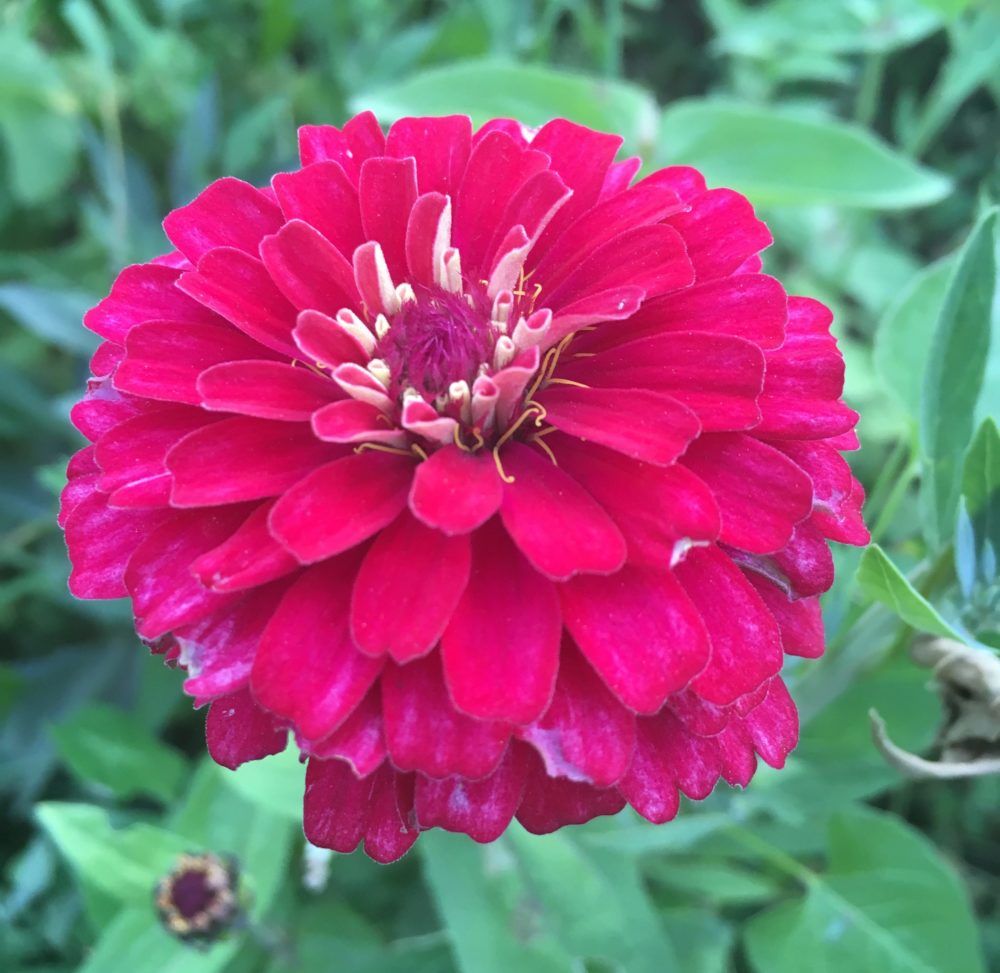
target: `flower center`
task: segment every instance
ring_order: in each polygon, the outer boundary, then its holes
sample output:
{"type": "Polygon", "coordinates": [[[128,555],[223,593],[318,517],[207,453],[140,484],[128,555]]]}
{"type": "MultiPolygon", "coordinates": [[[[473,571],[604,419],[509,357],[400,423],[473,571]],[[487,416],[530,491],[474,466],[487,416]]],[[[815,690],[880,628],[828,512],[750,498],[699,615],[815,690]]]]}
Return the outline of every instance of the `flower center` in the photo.
{"type": "Polygon", "coordinates": [[[484,364],[492,360],[496,334],[490,322],[490,307],[481,291],[470,295],[456,294],[440,288],[418,288],[414,300],[405,302],[392,320],[391,327],[381,339],[374,354],[386,363],[391,373],[390,395],[397,396],[409,386],[431,399],[447,395],[450,385],[463,381],[472,386],[484,364]]]}

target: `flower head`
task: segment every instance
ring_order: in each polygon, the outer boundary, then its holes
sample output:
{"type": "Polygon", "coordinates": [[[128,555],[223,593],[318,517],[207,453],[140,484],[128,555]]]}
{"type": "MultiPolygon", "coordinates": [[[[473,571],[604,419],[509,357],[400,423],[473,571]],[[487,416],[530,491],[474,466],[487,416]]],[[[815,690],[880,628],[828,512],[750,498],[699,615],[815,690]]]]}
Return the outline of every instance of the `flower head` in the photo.
{"type": "Polygon", "coordinates": [[[864,544],[860,489],[839,451],[856,448],[855,414],[840,401],[844,368],[821,303],[787,295],[756,256],[772,239],[743,196],[708,188],[696,170],[674,166],[634,183],[639,160],[615,161],[621,139],[556,119],[534,133],[503,119],[474,131],[467,117],[400,119],[385,136],[370,113],[343,127],[303,127],[300,170],[276,175],[267,189],[223,178],[164,221],[175,252],[125,271],[85,323],[105,339],[93,360],[94,379],[72,418],[92,443],[71,461],[62,514],[73,566],[70,587],[79,597],[131,597],[139,636],[187,669],[186,691],[209,707],[208,749],[226,767],[282,750],[289,732],[308,761],[305,830],[315,844],[392,861],[435,825],[490,841],[515,817],[537,833],[631,806],[653,822],[673,817],[680,793],[702,799],[720,779],[745,786],[760,759],[779,767],[797,739],[796,712],[779,674],[784,653],[816,657],[824,646],[817,596],[833,582],[827,539],[864,544]]]}

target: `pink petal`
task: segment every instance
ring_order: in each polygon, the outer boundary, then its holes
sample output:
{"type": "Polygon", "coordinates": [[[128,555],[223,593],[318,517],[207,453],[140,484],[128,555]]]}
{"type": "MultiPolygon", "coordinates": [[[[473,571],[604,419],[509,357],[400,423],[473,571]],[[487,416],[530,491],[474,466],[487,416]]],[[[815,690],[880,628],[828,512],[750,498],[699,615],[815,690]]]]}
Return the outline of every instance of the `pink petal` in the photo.
{"type": "Polygon", "coordinates": [[[422,775],[417,775],[414,805],[416,819],[421,829],[440,827],[449,831],[467,834],[476,841],[486,843],[496,840],[508,827],[523,797],[527,766],[526,751],[516,747],[510,747],[496,771],[480,781],[454,777],[442,780],[435,780],[422,775]]]}
{"type": "Polygon", "coordinates": [[[74,405],[70,411],[70,418],[73,425],[91,442],[95,442],[118,424],[138,415],[158,411],[163,405],[116,391],[109,379],[89,381],[85,398],[74,405]]]}
{"type": "Polygon", "coordinates": [[[765,224],[755,216],[751,204],[742,196],[731,189],[711,189],[692,198],[689,210],[668,218],[667,222],[678,230],[684,238],[698,282],[728,276],[749,258],[772,243],[773,239],[765,224]]]}
{"type": "Polygon", "coordinates": [[[105,378],[111,376],[118,367],[124,357],[124,349],[123,345],[110,341],[105,340],[100,343],[90,359],[89,366],[91,374],[97,378],[105,378]]]}
{"type": "Polygon", "coordinates": [[[356,186],[337,162],[318,162],[292,173],[279,173],[272,178],[272,186],[287,221],[302,221],[317,229],[342,255],[350,255],[364,240],[356,186]]]}
{"type": "Polygon", "coordinates": [[[324,406],[312,416],[312,427],[316,436],[324,441],[342,443],[381,442],[397,446],[406,446],[406,435],[391,423],[383,411],[371,403],[354,399],[347,399],[324,406]]]}
{"type": "Polygon", "coordinates": [[[547,775],[539,758],[532,753],[523,798],[517,813],[517,819],[526,830],[534,834],[547,834],[567,825],[582,824],[598,816],[616,814],[624,807],[625,801],[615,788],[599,789],[587,784],[562,778],[552,778],[547,775]]]}
{"type": "Polygon", "coordinates": [[[333,560],[305,571],[287,592],[261,636],[251,674],[251,684],[256,697],[262,705],[292,722],[305,738],[320,740],[337,729],[361,701],[381,671],[382,663],[360,653],[353,644],[348,628],[350,590],[356,563],[354,558],[333,560]]]}
{"type": "Polygon", "coordinates": [[[720,532],[720,516],[712,493],[702,481],[680,465],[657,467],[632,460],[617,452],[557,434],[547,439],[561,466],[584,486],[607,511],[622,531],[628,544],[630,562],[655,567],[668,566],[674,558],[678,543],[684,545],[692,541],[715,541],[720,532]]]}
{"type": "Polygon", "coordinates": [[[464,451],[455,446],[447,446],[431,454],[430,458],[417,466],[409,498],[410,511],[422,522],[447,534],[468,533],[485,523],[499,509],[503,495],[503,485],[491,454],[484,452],[473,454],[464,451]]]}
{"type": "Polygon", "coordinates": [[[170,213],[162,223],[168,239],[195,265],[207,252],[217,247],[232,247],[255,256],[261,239],[281,227],[282,217],[280,209],[263,193],[249,184],[231,177],[225,177],[212,183],[190,203],[170,213]]]}
{"type": "Polygon", "coordinates": [[[151,321],[134,326],[126,338],[126,355],[114,374],[113,383],[118,389],[148,398],[199,405],[201,400],[196,385],[198,375],[204,370],[220,363],[255,358],[270,357],[270,353],[255,340],[217,318],[215,323],[194,324],[171,321],[151,321]]]}
{"type": "Polygon", "coordinates": [[[137,632],[142,638],[155,639],[182,625],[197,621],[211,612],[222,609],[234,599],[233,595],[215,593],[205,588],[192,574],[190,566],[195,559],[227,538],[249,512],[241,505],[223,510],[178,512],[146,536],[131,555],[125,573],[125,582],[132,600],[137,632]]]}
{"type": "Polygon", "coordinates": [[[439,117],[401,118],[390,127],[386,140],[386,154],[398,158],[413,157],[416,161],[418,189],[421,194],[434,192],[453,195],[459,185],[469,157],[472,132],[470,118],[461,115],[439,117]]]}
{"type": "Polygon", "coordinates": [[[209,753],[215,762],[226,768],[234,770],[245,762],[259,759],[282,752],[287,744],[288,731],[268,713],[256,704],[248,690],[244,689],[214,701],[209,710],[206,722],[206,740],[209,753]]]}
{"type": "Polygon", "coordinates": [[[473,719],[457,711],[450,700],[442,677],[440,656],[436,653],[402,666],[389,665],[382,676],[382,702],[386,742],[393,765],[403,771],[415,770],[434,778],[456,776],[478,780],[492,773],[502,758],[510,737],[510,727],[500,722],[473,719]]]}
{"type": "Polygon", "coordinates": [[[494,262],[504,251],[498,249],[510,230],[518,226],[523,227],[527,240],[534,243],[559,210],[571,196],[571,192],[558,175],[551,170],[544,170],[532,176],[522,184],[507,203],[498,222],[491,242],[486,251],[494,262]]]}
{"type": "Polygon", "coordinates": [[[808,477],[780,451],[749,436],[737,434],[716,434],[702,437],[690,445],[681,462],[709,485],[715,495],[722,517],[721,541],[754,553],[767,553],[779,550],[787,544],[797,523],[807,517],[812,505],[812,484],[808,477]]]}
{"type": "Polygon", "coordinates": [[[195,507],[271,497],[280,494],[338,453],[339,447],[317,441],[308,426],[280,421],[238,416],[216,422],[185,437],[167,455],[166,465],[175,478],[170,502],[177,507],[195,507]]]}
{"type": "Polygon", "coordinates": [[[634,156],[612,164],[605,177],[599,200],[603,201],[625,191],[642,167],[642,158],[634,156]]]}
{"type": "Polygon", "coordinates": [[[314,362],[333,367],[348,362],[367,364],[369,355],[361,343],[352,335],[335,319],[314,310],[304,310],[298,315],[293,337],[296,344],[304,354],[311,358],[314,362]]]}
{"type": "Polygon", "coordinates": [[[413,472],[413,462],[407,457],[377,452],[365,452],[340,458],[317,469],[283,494],[272,511],[269,524],[273,534],[304,563],[311,563],[331,557],[357,545],[390,524],[404,508],[413,472]]]}
{"type": "Polygon", "coordinates": [[[432,287],[436,281],[435,260],[450,243],[450,199],[439,193],[426,193],[417,198],[409,214],[405,240],[406,261],[408,272],[407,279],[411,284],[432,287]]]}
{"type": "Polygon", "coordinates": [[[639,388],[579,388],[571,386],[551,385],[536,397],[546,411],[545,421],[566,433],[582,440],[595,442],[645,462],[667,465],[673,462],[699,433],[702,426],[694,413],[671,396],[639,388]]]}
{"type": "Polygon", "coordinates": [[[366,158],[383,154],[385,150],[385,139],[376,117],[372,112],[366,111],[355,116],[346,123],[342,131],[330,125],[306,125],[299,128],[299,149],[303,167],[326,159],[336,161],[342,165],[356,182],[360,165],[366,158]]]}
{"type": "Polygon", "coordinates": [[[95,491],[75,505],[65,521],[66,541],[72,568],[69,578],[69,591],[78,598],[99,599],[126,597],[128,593],[124,580],[124,573],[128,559],[142,540],[163,523],[170,516],[165,510],[124,510],[108,507],[108,496],[95,491]]]}
{"type": "Polygon", "coordinates": [[[824,536],[810,521],[797,525],[785,547],[772,555],[770,559],[788,582],[792,591],[798,596],[818,595],[830,589],[834,579],[834,566],[831,552],[824,536]]]}
{"type": "Polygon", "coordinates": [[[253,588],[285,575],[299,567],[299,561],[274,539],[267,528],[268,517],[274,501],[258,505],[240,527],[220,545],[202,555],[193,562],[192,569],[203,585],[216,591],[233,591],[253,588]]]}
{"type": "Polygon", "coordinates": [[[635,716],[619,703],[573,647],[564,647],[554,696],[551,704],[542,718],[518,732],[519,738],[532,745],[542,758],[549,776],[585,782],[598,787],[610,787],[629,769],[635,744],[635,716]]]}
{"type": "Polygon", "coordinates": [[[480,529],[473,537],[473,561],[469,583],[443,637],[441,646],[447,684],[456,707],[474,717],[526,724],[542,715],[551,698],[558,668],[561,625],[558,598],[553,583],[538,575],[514,546],[496,521],[480,529]]]}
{"type": "Polygon", "coordinates": [[[363,837],[370,811],[371,800],[375,782],[388,771],[384,770],[358,779],[347,762],[337,759],[324,760],[313,758],[308,761],[303,810],[303,823],[305,835],[309,842],[318,847],[331,849],[344,854],[353,852],[363,837]]]}
{"type": "Polygon", "coordinates": [[[559,469],[538,451],[512,441],[504,447],[501,457],[507,474],[514,481],[504,484],[500,513],[505,528],[521,552],[536,569],[553,580],[564,580],[578,573],[609,574],[619,569],[625,561],[626,549],[624,538],[604,509],[570,476],[559,469]]]}
{"type": "Polygon", "coordinates": [[[658,171],[657,175],[676,192],[684,203],[689,204],[695,198],[703,194],[706,190],[705,179],[698,170],[687,166],[670,166],[658,171]]]}
{"type": "Polygon", "coordinates": [[[72,511],[82,502],[91,496],[97,489],[97,481],[100,476],[100,470],[94,459],[94,446],[88,446],[74,454],[67,467],[67,482],[60,493],[59,510],[57,521],[60,527],[64,527],[72,511]]]}
{"type": "Polygon", "coordinates": [[[383,763],[387,755],[383,731],[380,686],[374,684],[364,699],[338,729],[319,742],[311,742],[300,739],[299,743],[304,753],[323,759],[338,758],[348,763],[356,776],[365,777],[377,770],[383,763]]]}
{"type": "Polygon", "coordinates": [[[283,421],[308,421],[315,411],[342,395],[341,391],[330,378],[315,373],[304,367],[298,368],[280,362],[264,361],[238,361],[216,365],[201,373],[197,381],[197,387],[205,409],[239,413],[243,415],[283,421]]]}
{"type": "Polygon", "coordinates": [[[728,556],[714,546],[691,549],[675,570],[676,576],[698,610],[708,632],[711,645],[711,657],[707,667],[692,683],[692,689],[707,702],[726,706],[739,697],[754,690],[780,671],[783,659],[779,629],[765,603],[728,556]]]}
{"type": "Polygon", "coordinates": [[[366,555],[354,585],[351,610],[351,630],[358,647],[375,656],[387,653],[401,663],[425,654],[438,642],[455,609],[468,581],[471,559],[468,535],[451,537],[423,525],[404,510],[397,520],[381,532],[366,555]]]}
{"type": "Polygon", "coordinates": [[[352,263],[316,229],[302,220],[292,220],[284,225],[278,233],[267,237],[260,243],[260,258],[278,289],[297,310],[312,309],[333,315],[343,308],[356,308],[359,303],[352,263]]]}
{"type": "Polygon", "coordinates": [[[90,330],[121,345],[131,328],[140,323],[152,320],[167,320],[193,324],[208,324],[216,320],[215,315],[176,288],[179,272],[173,268],[147,264],[139,264],[124,268],[116,279],[109,295],[84,315],[84,325],[90,330]]]}
{"type": "Polygon", "coordinates": [[[698,612],[670,571],[653,572],[628,565],[610,578],[581,576],[559,587],[566,628],[612,692],[628,707],[639,713],[657,713],[669,695],[682,688],[707,665],[710,654],[709,640],[698,612]]]}
{"type": "Polygon", "coordinates": [[[645,296],[645,292],[641,287],[633,285],[611,287],[603,291],[583,297],[560,309],[553,318],[552,326],[547,333],[545,344],[550,347],[567,335],[575,333],[588,326],[627,319],[639,309],[645,296]]]}
{"type": "Polygon", "coordinates": [[[819,658],[824,652],[824,631],[822,614],[818,597],[790,600],[782,590],[763,576],[753,571],[746,571],[747,580],[754,586],[778,624],[780,629],[783,650],[789,654],[809,658],[819,658]]]}
{"type": "Polygon", "coordinates": [[[177,284],[184,292],[233,323],[237,328],[267,348],[293,359],[298,354],[291,336],[295,321],[295,310],[276,287],[263,264],[252,256],[233,248],[220,248],[209,252],[199,263],[197,271],[184,273],[177,284]]]}
{"type": "Polygon", "coordinates": [[[417,198],[417,179],[416,164],[413,158],[397,159],[382,157],[366,160],[360,168],[359,193],[362,223],[366,240],[380,243],[391,274],[396,281],[405,280],[406,272],[405,236],[411,208],[417,198]]]}
{"type": "Polygon", "coordinates": [[[766,699],[743,719],[743,727],[749,733],[758,754],[771,766],[777,768],[783,767],[787,756],[797,743],[799,726],[797,711],[784,683],[780,678],[775,678],[770,685],[766,699]]]}
{"type": "Polygon", "coordinates": [[[419,830],[412,826],[414,781],[413,776],[395,773],[386,765],[375,777],[364,842],[365,853],[374,860],[382,864],[392,863],[404,855],[418,838],[419,830]]]}

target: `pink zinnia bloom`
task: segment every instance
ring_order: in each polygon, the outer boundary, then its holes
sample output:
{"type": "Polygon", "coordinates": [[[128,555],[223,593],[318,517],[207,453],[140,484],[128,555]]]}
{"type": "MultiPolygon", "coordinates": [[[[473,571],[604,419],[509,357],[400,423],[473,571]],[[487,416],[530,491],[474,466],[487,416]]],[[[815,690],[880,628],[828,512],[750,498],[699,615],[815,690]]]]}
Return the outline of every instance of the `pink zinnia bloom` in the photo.
{"type": "Polygon", "coordinates": [[[401,119],[385,136],[369,112],[343,126],[300,129],[301,168],[260,189],[230,177],[217,181],[163,224],[175,252],[125,270],[85,324],[105,339],[91,362],[94,376],[72,419],[92,444],[72,458],[62,511],[78,597],[131,598],[139,636],[188,671],[184,689],[208,709],[208,750],[227,768],[283,750],[290,730],[308,765],[304,814],[306,835],[317,845],[393,861],[427,828],[441,827],[490,842],[515,818],[536,834],[631,806],[654,823],[674,817],[680,793],[703,799],[720,779],[746,786],[759,758],[778,768],[797,740],[797,713],[779,674],[784,653],[815,658],[824,648],[818,597],[834,580],[827,540],[866,543],[861,489],[839,451],[856,448],[855,414],[841,402],[843,367],[823,304],[787,294],[756,256],[772,238],[745,198],[684,167],[666,168],[634,183],[640,160],[615,161],[622,139],[557,119],[534,132],[506,119],[473,130],[468,117],[401,119]]]}

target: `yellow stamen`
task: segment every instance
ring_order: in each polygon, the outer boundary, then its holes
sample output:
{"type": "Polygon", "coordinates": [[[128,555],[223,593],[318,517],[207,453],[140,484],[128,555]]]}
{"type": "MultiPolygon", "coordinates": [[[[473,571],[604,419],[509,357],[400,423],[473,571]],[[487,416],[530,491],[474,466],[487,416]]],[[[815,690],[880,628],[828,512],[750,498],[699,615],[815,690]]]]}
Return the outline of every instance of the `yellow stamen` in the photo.
{"type": "Polygon", "coordinates": [[[550,446],[541,439],[536,437],[531,441],[542,447],[554,465],[558,467],[558,462],[550,446]]]}
{"type": "Polygon", "coordinates": [[[411,443],[410,450],[415,454],[424,461],[428,460],[428,455],[422,447],[415,443],[411,443]]]}
{"type": "Polygon", "coordinates": [[[368,450],[377,451],[408,457],[412,457],[413,454],[410,449],[406,449],[401,447],[394,447],[379,443],[364,442],[354,448],[354,454],[360,454],[368,450]]]}
{"type": "Polygon", "coordinates": [[[583,383],[563,378],[550,378],[547,384],[556,384],[588,389],[591,387],[583,383]]]}

